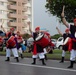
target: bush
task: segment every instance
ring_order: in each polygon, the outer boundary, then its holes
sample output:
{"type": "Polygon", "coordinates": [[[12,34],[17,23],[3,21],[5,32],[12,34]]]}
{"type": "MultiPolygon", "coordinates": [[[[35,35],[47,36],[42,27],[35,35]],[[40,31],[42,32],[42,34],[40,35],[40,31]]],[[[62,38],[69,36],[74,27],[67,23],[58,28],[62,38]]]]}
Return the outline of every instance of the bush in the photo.
{"type": "Polygon", "coordinates": [[[25,34],[24,34],[21,36],[25,39],[27,39],[31,37],[31,35],[27,33],[25,34]]]}
{"type": "Polygon", "coordinates": [[[57,39],[62,36],[60,34],[56,34],[50,37],[53,39],[57,39]]]}

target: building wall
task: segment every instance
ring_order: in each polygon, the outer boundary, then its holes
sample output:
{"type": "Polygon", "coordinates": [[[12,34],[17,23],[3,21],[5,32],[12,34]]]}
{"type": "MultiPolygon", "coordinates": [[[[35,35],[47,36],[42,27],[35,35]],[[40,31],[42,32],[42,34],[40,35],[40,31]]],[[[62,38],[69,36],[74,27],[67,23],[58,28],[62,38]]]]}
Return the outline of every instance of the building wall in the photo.
{"type": "Polygon", "coordinates": [[[0,0],[0,8],[1,6],[0,11],[0,23],[1,25],[4,20],[3,27],[6,28],[7,31],[9,29],[7,28],[14,27],[16,28],[16,31],[20,31],[22,33],[27,33],[28,32],[29,34],[29,26],[32,28],[32,0],[0,0]],[[30,21],[30,25],[27,24],[29,24],[29,23],[30,21]]]}
{"type": "Polygon", "coordinates": [[[8,11],[7,6],[8,3],[7,0],[0,0],[0,25],[4,25],[3,26],[7,31],[8,28],[7,23],[8,19],[7,15],[8,11]]]}

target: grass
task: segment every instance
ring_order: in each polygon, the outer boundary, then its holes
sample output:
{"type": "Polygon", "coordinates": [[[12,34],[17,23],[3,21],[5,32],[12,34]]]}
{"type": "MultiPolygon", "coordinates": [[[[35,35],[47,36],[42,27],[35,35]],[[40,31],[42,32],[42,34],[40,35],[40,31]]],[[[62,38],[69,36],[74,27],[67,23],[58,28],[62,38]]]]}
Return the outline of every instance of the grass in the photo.
{"type": "MultiPolygon", "coordinates": [[[[62,50],[55,49],[54,51],[53,49],[53,54],[47,54],[47,57],[50,59],[61,59],[62,50]]],[[[32,53],[25,52],[23,53],[24,57],[32,57],[32,53]]],[[[70,54],[68,50],[66,53],[65,60],[69,60],[70,56],[70,54]]],[[[0,52],[0,55],[5,55],[6,54],[4,50],[3,52],[0,52]]]]}
{"type": "MultiPolygon", "coordinates": [[[[53,50],[53,54],[47,54],[48,58],[51,59],[61,59],[62,55],[61,57],[62,53],[62,50],[53,50]]],[[[70,56],[70,55],[69,51],[67,51],[65,56],[65,60],[69,60],[70,56]]]]}

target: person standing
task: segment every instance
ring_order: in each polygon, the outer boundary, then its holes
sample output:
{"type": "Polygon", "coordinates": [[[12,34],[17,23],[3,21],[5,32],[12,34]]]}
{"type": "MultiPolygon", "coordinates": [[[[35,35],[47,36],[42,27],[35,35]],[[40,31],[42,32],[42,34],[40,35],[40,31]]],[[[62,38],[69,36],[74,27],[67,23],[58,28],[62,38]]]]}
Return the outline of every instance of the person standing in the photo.
{"type": "Polygon", "coordinates": [[[21,44],[23,43],[23,39],[19,31],[18,30],[15,36],[17,40],[16,43],[17,49],[20,54],[20,56],[23,60],[24,57],[23,56],[22,45],[21,44]]]}
{"type": "Polygon", "coordinates": [[[8,34],[2,26],[1,27],[6,34],[6,35],[8,39],[6,43],[6,55],[7,59],[4,61],[10,61],[11,50],[13,54],[16,59],[17,62],[19,62],[18,53],[16,45],[16,40],[14,32],[14,28],[10,28],[10,32],[9,30],[8,34]]]}
{"type": "Polygon", "coordinates": [[[69,68],[73,68],[74,62],[75,62],[76,52],[76,18],[74,18],[73,23],[75,24],[68,24],[68,23],[65,18],[64,12],[65,6],[63,6],[63,9],[61,15],[63,24],[68,28],[69,28],[71,33],[71,37],[69,38],[71,38],[71,42],[72,46],[70,50],[70,66],[67,67],[69,68]]]}
{"type": "Polygon", "coordinates": [[[32,50],[33,56],[32,55],[33,61],[33,63],[31,64],[35,65],[36,63],[36,58],[39,57],[39,58],[42,62],[42,65],[46,65],[44,61],[45,58],[43,48],[41,45],[37,44],[35,44],[35,43],[37,36],[39,36],[40,31],[40,27],[36,27],[35,30],[35,32],[31,32],[31,34],[33,34],[34,43],[33,46],[32,50]]]}
{"type": "MultiPolygon", "coordinates": [[[[56,28],[58,32],[63,38],[63,43],[66,39],[66,38],[70,37],[69,28],[65,29],[65,33],[62,33],[57,26],[56,28]]],[[[68,51],[68,45],[66,44],[67,45],[63,45],[62,52],[62,58],[60,62],[61,63],[65,62],[64,61],[66,51],[68,51]]]]}

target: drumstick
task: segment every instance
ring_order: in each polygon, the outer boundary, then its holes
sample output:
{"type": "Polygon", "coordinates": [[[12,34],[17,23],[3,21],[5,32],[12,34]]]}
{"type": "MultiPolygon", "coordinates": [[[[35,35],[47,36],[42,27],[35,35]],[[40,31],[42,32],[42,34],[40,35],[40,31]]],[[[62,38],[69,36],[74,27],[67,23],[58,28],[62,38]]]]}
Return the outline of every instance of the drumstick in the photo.
{"type": "Polygon", "coordinates": [[[57,20],[57,22],[56,26],[57,28],[59,24],[57,20]]]}
{"type": "Polygon", "coordinates": [[[63,5],[63,9],[62,11],[64,14],[65,5],[63,5]]]}
{"type": "Polygon", "coordinates": [[[2,25],[3,25],[4,21],[3,19],[2,25]]]}

